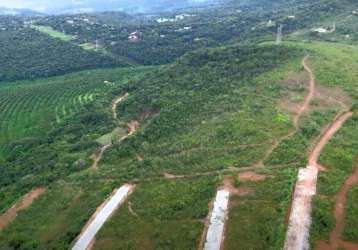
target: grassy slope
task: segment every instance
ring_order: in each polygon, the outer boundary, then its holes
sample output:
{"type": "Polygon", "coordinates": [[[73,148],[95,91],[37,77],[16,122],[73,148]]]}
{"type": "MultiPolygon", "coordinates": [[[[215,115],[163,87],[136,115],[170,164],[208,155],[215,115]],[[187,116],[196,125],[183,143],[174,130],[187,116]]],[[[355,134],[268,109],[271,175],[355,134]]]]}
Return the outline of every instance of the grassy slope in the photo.
{"type": "MultiPolygon", "coordinates": [[[[295,53],[295,47],[283,47],[284,52],[274,46],[264,46],[256,49],[235,47],[193,53],[183,58],[175,65],[170,66],[166,72],[156,73],[140,84],[141,88],[134,91],[130,98],[118,108],[122,118],[128,120],[141,118],[136,114],[151,110],[161,110],[154,117],[150,124],[145,124],[135,137],[110,150],[102,167],[103,175],[120,176],[127,175],[127,178],[163,175],[164,171],[176,174],[188,174],[223,169],[233,166],[238,168],[248,166],[258,161],[271,143],[273,138],[287,133],[291,128],[289,115],[278,107],[281,96],[284,92],[281,83],[289,73],[300,71],[299,60],[303,54],[300,50],[295,53]],[[271,62],[276,65],[282,55],[287,53],[294,53],[293,58],[281,63],[282,68],[269,70],[271,62]],[[138,154],[145,161],[137,161],[138,154]],[[255,60],[262,56],[266,60],[255,60]],[[287,116],[283,121],[278,117],[287,116]]],[[[275,177],[259,184],[255,183],[243,185],[254,190],[254,194],[244,198],[233,196],[233,202],[244,200],[246,204],[235,207],[230,211],[227,249],[237,249],[237,245],[243,241],[246,247],[259,245],[264,249],[278,249],[283,243],[286,228],[284,220],[287,211],[297,170],[276,171],[267,169],[264,173],[275,177]],[[238,227],[245,219],[249,226],[238,227]],[[259,213],[263,222],[256,219],[259,213]],[[255,211],[247,204],[254,204],[255,211]]],[[[105,249],[118,238],[125,242],[117,242],[125,247],[136,249],[166,247],[161,243],[162,233],[160,229],[157,235],[160,240],[155,241],[143,220],[129,220],[137,225],[132,227],[131,223],[127,223],[128,213],[127,209],[123,209],[105,228],[97,244],[98,249],[105,249]],[[150,235],[135,241],[130,234],[129,239],[121,237],[125,230],[133,230],[141,228],[150,235]]],[[[182,249],[179,241],[168,240],[167,247],[173,249],[182,249]]],[[[191,249],[195,244],[185,248],[191,249]]],[[[177,236],[183,234],[176,231],[177,236]]]]}
{"type": "Polygon", "coordinates": [[[289,119],[283,121],[277,118],[284,114],[278,107],[281,87],[280,82],[286,75],[288,71],[298,71],[298,59],[291,64],[291,58],[300,53],[284,47],[279,49],[269,46],[258,48],[245,48],[236,47],[195,53],[185,57],[175,65],[168,68],[164,71],[151,75],[134,90],[130,98],[119,107],[119,111],[123,119],[140,119],[140,113],[160,110],[159,115],[154,116],[152,122],[141,129],[135,138],[113,148],[106,154],[104,170],[111,172],[115,175],[118,169],[125,169],[128,174],[135,172],[143,174],[162,174],[165,170],[177,174],[209,171],[227,168],[229,166],[242,167],[251,165],[257,161],[271,144],[273,139],[287,132],[291,127],[289,119]],[[138,163],[135,155],[141,155],[146,161],[138,163]],[[274,69],[277,61],[284,65],[281,69],[274,69]]]}
{"type": "MultiPolygon", "coordinates": [[[[323,165],[327,167],[329,171],[320,174],[318,185],[318,193],[332,198],[339,190],[345,179],[353,172],[353,168],[356,164],[356,158],[358,155],[358,142],[357,114],[354,118],[350,120],[325,149],[320,160],[323,165]]],[[[353,110],[357,113],[358,91],[358,78],[354,70],[358,65],[358,49],[354,47],[335,45],[319,44],[313,47],[321,56],[318,55],[317,61],[314,65],[317,76],[319,82],[333,86],[340,86],[351,96],[353,103],[353,110]]],[[[313,241],[317,239],[327,239],[327,229],[331,229],[334,223],[333,210],[325,210],[325,208],[330,209],[330,201],[323,198],[315,208],[314,219],[316,226],[313,227],[313,241]]],[[[353,223],[348,223],[345,230],[351,232],[351,236],[347,239],[357,242],[357,228],[353,223]]],[[[347,214],[353,214],[351,206],[347,208],[347,214]]],[[[352,202],[358,202],[358,199],[352,202]]]]}
{"type": "MultiPolygon", "coordinates": [[[[299,61],[303,54],[300,50],[296,56],[284,62],[276,56],[286,54],[274,46],[264,46],[258,49],[247,48],[246,53],[239,48],[223,48],[219,50],[209,50],[205,53],[198,52],[183,58],[178,65],[171,66],[166,73],[157,74],[143,82],[140,89],[135,91],[131,97],[118,108],[122,118],[129,120],[139,118],[132,114],[144,112],[140,105],[161,111],[152,120],[150,124],[145,124],[136,136],[109,151],[102,167],[104,175],[121,176],[125,173],[130,179],[136,176],[161,175],[165,172],[177,174],[188,174],[215,170],[226,169],[230,166],[241,168],[257,162],[272,143],[273,138],[287,134],[291,127],[290,116],[277,106],[284,92],[281,84],[288,74],[300,70],[299,61]],[[281,62],[282,68],[259,72],[264,68],[269,68],[271,61],[275,66],[277,62],[281,62]],[[143,157],[144,161],[137,161],[137,155],[143,157]],[[262,55],[266,60],[255,60],[262,55]],[[288,118],[281,120],[282,115],[288,118]]],[[[270,246],[274,249],[279,248],[283,243],[285,232],[284,218],[289,205],[292,188],[296,174],[296,170],[274,171],[267,169],[266,174],[276,176],[260,184],[247,184],[248,188],[253,188],[255,193],[243,199],[248,201],[246,205],[234,207],[230,214],[227,249],[235,249],[243,240],[248,247],[258,244],[264,249],[270,246]],[[238,227],[241,222],[246,220],[250,226],[238,227]],[[259,213],[264,222],[258,221],[256,217],[259,213]],[[254,210],[247,204],[254,204],[254,210]],[[263,198],[266,202],[260,203],[263,198]]],[[[105,228],[105,233],[113,236],[101,241],[104,246],[114,239],[116,234],[105,228]]],[[[119,216],[123,220],[111,222],[111,228],[123,227],[125,214],[119,216]]],[[[147,243],[138,241],[136,246],[142,248],[147,243]]],[[[295,47],[283,47],[282,50],[295,51],[295,47]]],[[[179,243],[172,243],[171,248],[178,249],[179,243]]],[[[242,200],[239,196],[233,202],[242,200]]],[[[295,162],[288,167],[300,163],[295,162]]],[[[127,229],[132,227],[126,223],[127,229]]]]}
{"type": "Polygon", "coordinates": [[[347,211],[348,211],[346,219],[347,222],[346,227],[344,232],[344,236],[343,236],[345,240],[352,241],[356,243],[358,243],[358,232],[356,229],[358,221],[358,216],[357,218],[358,210],[358,188],[356,185],[350,192],[348,198],[347,211]]]}

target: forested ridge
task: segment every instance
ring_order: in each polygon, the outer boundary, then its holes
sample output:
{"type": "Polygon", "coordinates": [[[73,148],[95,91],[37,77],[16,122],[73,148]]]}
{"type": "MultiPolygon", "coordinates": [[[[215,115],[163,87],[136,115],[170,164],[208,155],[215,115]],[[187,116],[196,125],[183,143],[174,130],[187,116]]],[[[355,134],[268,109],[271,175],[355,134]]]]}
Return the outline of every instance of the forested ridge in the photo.
{"type": "MultiPolygon", "coordinates": [[[[6,27],[0,33],[0,58],[1,62],[0,73],[0,81],[11,81],[25,79],[34,79],[38,78],[64,74],[75,71],[98,68],[105,68],[119,66],[127,66],[119,60],[98,53],[87,51],[76,45],[56,39],[29,28],[23,28],[19,23],[12,27],[6,27]]],[[[6,24],[5,20],[2,20],[1,26],[6,24]]]]}
{"type": "MultiPolygon", "coordinates": [[[[358,17],[343,22],[345,16],[349,16],[354,9],[358,7],[357,3],[351,0],[341,1],[328,1],[324,0],[316,1],[270,1],[224,1],[221,5],[214,8],[202,9],[192,9],[160,14],[148,17],[139,15],[134,17],[123,15],[119,15],[120,22],[118,22],[118,14],[107,13],[105,18],[101,15],[72,15],[57,17],[51,17],[38,19],[37,24],[51,26],[56,30],[63,31],[67,34],[76,35],[76,42],[80,44],[99,42],[100,46],[116,55],[126,57],[145,65],[155,65],[173,62],[177,58],[188,52],[199,48],[219,46],[224,43],[229,43],[233,41],[247,42],[259,39],[273,39],[276,35],[277,29],[281,24],[285,35],[301,29],[309,29],[318,27],[322,21],[333,20],[329,25],[335,20],[337,24],[337,32],[341,35],[352,34],[348,42],[357,41],[354,24],[358,17]],[[140,33],[140,40],[134,43],[128,39],[131,33],[136,31],[140,33]],[[168,21],[157,22],[161,19],[168,21]]],[[[314,33],[308,33],[307,38],[330,40],[330,37],[318,36],[314,33]]]]}

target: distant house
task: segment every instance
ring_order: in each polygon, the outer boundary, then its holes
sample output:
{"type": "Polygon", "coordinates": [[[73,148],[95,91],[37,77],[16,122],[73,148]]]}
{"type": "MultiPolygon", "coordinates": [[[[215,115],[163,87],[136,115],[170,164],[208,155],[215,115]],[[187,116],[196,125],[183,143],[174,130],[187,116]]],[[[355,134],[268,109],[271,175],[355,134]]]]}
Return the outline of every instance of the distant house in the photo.
{"type": "Polygon", "coordinates": [[[332,33],[336,31],[336,25],[334,22],[332,27],[325,27],[313,28],[312,30],[313,32],[322,33],[332,33]]]}
{"type": "Polygon", "coordinates": [[[325,28],[315,28],[311,30],[318,33],[328,33],[328,30],[325,28]]]}
{"type": "Polygon", "coordinates": [[[128,38],[130,42],[138,42],[140,40],[141,34],[139,31],[134,31],[136,32],[133,32],[130,34],[128,38]]]}

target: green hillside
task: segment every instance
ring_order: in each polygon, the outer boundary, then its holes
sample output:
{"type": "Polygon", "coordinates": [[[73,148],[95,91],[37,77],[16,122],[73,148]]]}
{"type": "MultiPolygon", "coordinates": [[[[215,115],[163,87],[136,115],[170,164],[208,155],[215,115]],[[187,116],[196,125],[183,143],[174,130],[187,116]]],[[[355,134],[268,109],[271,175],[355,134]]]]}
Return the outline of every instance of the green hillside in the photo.
{"type": "Polygon", "coordinates": [[[128,183],[136,187],[103,226],[92,243],[92,249],[141,249],[145,250],[172,249],[182,250],[203,249],[216,191],[222,189],[231,191],[221,250],[283,250],[289,225],[299,169],[309,166],[319,169],[316,194],[313,198],[309,242],[311,249],[355,249],[358,244],[357,216],[358,118],[358,3],[353,0],[288,0],[228,1],[216,6],[185,9],[168,12],[131,15],[118,12],[32,17],[0,17],[0,108],[0,250],[70,249],[88,222],[119,187],[128,183]],[[349,112],[353,114],[322,148],[316,165],[309,158],[340,117],[349,112]],[[20,199],[39,187],[45,192],[28,204],[20,199]],[[275,41],[278,29],[282,24],[282,41],[275,41]],[[7,217],[12,208],[18,211],[8,223],[7,217]]]}

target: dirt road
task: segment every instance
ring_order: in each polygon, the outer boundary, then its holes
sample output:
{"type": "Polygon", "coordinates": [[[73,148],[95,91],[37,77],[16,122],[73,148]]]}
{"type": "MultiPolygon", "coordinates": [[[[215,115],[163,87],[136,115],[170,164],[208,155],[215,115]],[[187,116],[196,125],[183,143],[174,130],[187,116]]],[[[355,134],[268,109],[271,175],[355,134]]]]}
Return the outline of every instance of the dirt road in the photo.
{"type": "Polygon", "coordinates": [[[0,231],[1,231],[11,223],[17,216],[18,212],[19,212],[26,209],[31,206],[35,199],[42,195],[46,190],[45,188],[38,188],[33,190],[24,196],[23,196],[21,200],[15,204],[2,215],[0,217],[0,231]]]}
{"type": "Polygon", "coordinates": [[[117,107],[119,103],[120,103],[124,100],[129,96],[129,93],[127,93],[124,95],[119,97],[113,102],[112,107],[113,118],[116,120],[118,120],[117,112],[115,111],[117,111],[117,107]]]}
{"type": "MultiPolygon", "coordinates": [[[[287,232],[284,250],[304,250],[309,249],[309,230],[311,223],[311,207],[312,199],[316,192],[317,177],[321,167],[318,163],[319,158],[324,147],[333,137],[336,133],[353,114],[349,112],[342,115],[337,119],[333,123],[323,135],[311,153],[309,159],[309,165],[305,168],[299,170],[299,174],[294,193],[291,212],[289,222],[289,227],[287,232]]],[[[309,109],[310,100],[313,98],[315,86],[315,78],[313,72],[306,63],[307,56],[302,62],[302,65],[309,74],[310,78],[310,93],[307,97],[300,111],[302,113],[309,109]]],[[[298,120],[294,122],[298,125],[298,120]]]]}
{"type": "Polygon", "coordinates": [[[334,135],[353,114],[352,112],[348,112],[339,117],[338,119],[334,121],[333,125],[327,130],[312,152],[309,158],[309,165],[314,166],[320,168],[319,164],[318,163],[319,158],[324,147],[330,140],[334,135]]]}
{"type": "Polygon", "coordinates": [[[309,75],[309,91],[304,100],[304,101],[297,114],[294,118],[294,125],[296,129],[298,129],[299,123],[299,121],[303,113],[307,111],[309,109],[310,103],[313,99],[315,94],[316,83],[315,82],[315,78],[314,74],[310,68],[307,64],[307,61],[309,57],[308,54],[302,61],[301,63],[302,65],[309,75]]]}
{"type": "MultiPolygon", "coordinates": [[[[98,167],[99,162],[100,162],[103,157],[104,153],[111,147],[113,146],[113,142],[111,142],[107,144],[102,146],[98,151],[91,156],[91,158],[93,161],[91,168],[92,169],[96,170],[98,167]]],[[[128,130],[128,134],[120,138],[119,141],[120,142],[124,140],[135,133],[139,126],[139,122],[133,121],[127,124],[128,130]]],[[[126,99],[129,95],[127,92],[125,95],[119,97],[113,102],[112,107],[113,119],[118,120],[117,112],[116,111],[119,104],[126,99]]]]}
{"type": "Polygon", "coordinates": [[[296,134],[299,128],[299,123],[302,116],[309,108],[310,104],[313,99],[315,95],[316,90],[315,77],[312,71],[307,64],[307,61],[309,57],[309,55],[308,55],[302,59],[301,64],[309,76],[309,80],[308,93],[305,97],[303,102],[298,111],[294,116],[293,120],[294,130],[293,130],[286,135],[283,136],[276,141],[267,151],[262,159],[255,165],[260,166],[264,166],[264,162],[268,159],[278,146],[285,140],[291,137],[296,134]]]}

